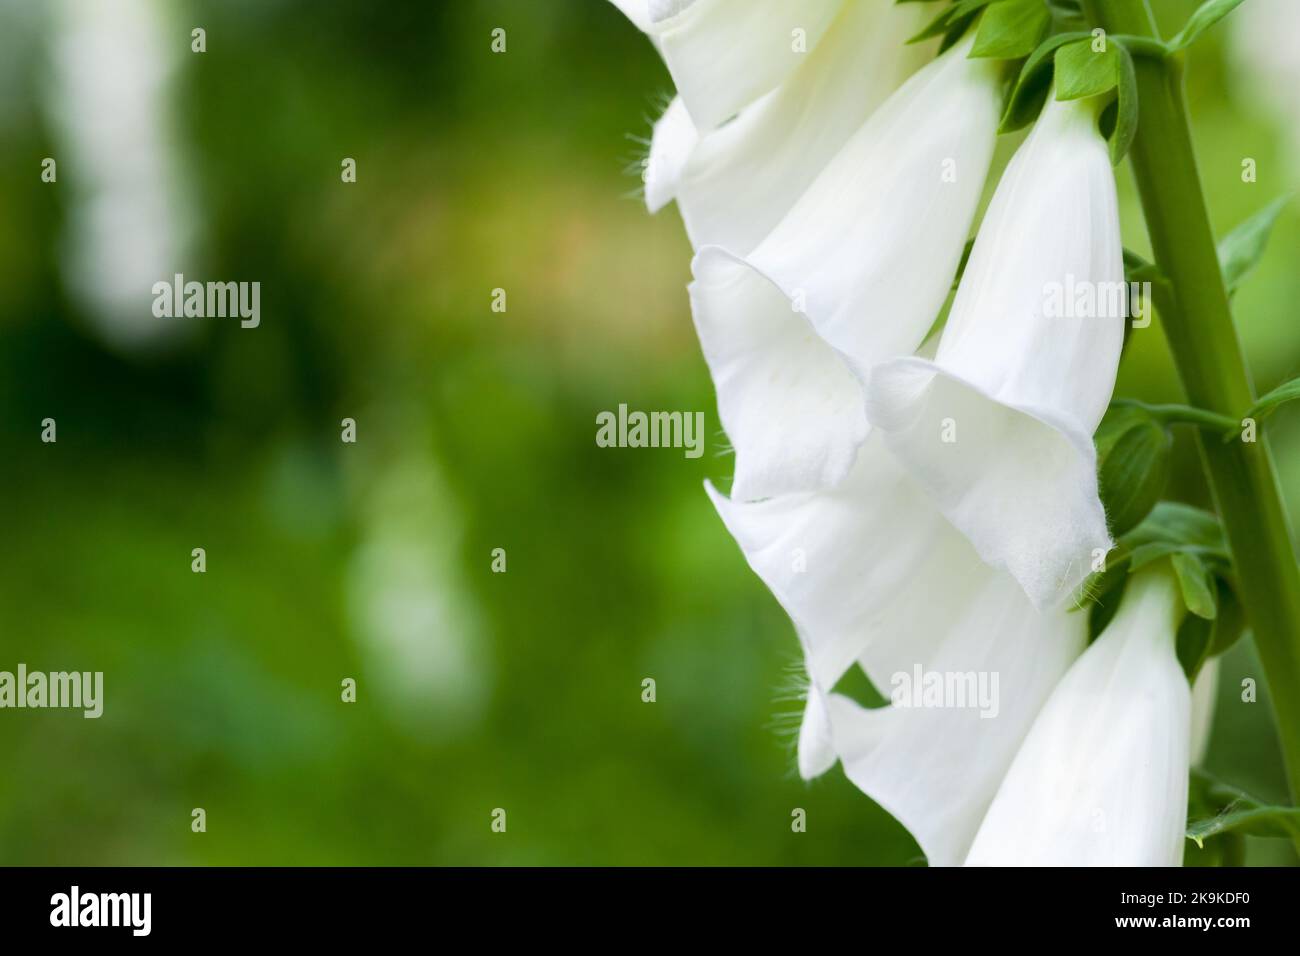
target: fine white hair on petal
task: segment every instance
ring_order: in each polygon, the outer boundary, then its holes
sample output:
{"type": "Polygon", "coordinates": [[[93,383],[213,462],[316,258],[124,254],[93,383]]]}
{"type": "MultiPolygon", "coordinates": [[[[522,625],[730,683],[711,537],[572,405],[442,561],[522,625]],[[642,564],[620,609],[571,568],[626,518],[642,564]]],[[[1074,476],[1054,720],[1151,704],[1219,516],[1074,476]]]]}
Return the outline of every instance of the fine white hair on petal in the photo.
{"type": "Polygon", "coordinates": [[[735,498],[748,499],[832,487],[845,477],[868,430],[859,371],[897,355],[911,355],[921,343],[945,300],[972,221],[992,154],[1000,105],[997,68],[987,60],[968,59],[969,39],[916,73],[850,138],[784,218],[753,251],[741,257],[716,245],[700,249],[693,263],[692,309],[704,354],[714,378],[721,420],[736,450],[735,498]]]}
{"type": "Polygon", "coordinates": [[[680,97],[674,97],[655,124],[643,175],[647,208],[652,214],[676,198],[681,172],[695,149],[699,136],[680,97]]]}
{"type": "Polygon", "coordinates": [[[1098,494],[1091,436],[1111,399],[1123,336],[1126,296],[1114,178],[1105,143],[1095,126],[1095,103],[1049,101],[1042,116],[1005,171],[983,221],[933,361],[899,358],[870,370],[867,415],[872,424],[888,432],[888,444],[988,563],[1009,570],[1039,607],[1063,600],[1091,570],[1095,558],[1112,546],[1098,494]]]}
{"type": "Polygon", "coordinates": [[[1167,562],[1160,562],[1132,577],[1115,619],[1061,679],[1032,725],[981,825],[966,862],[970,865],[1177,866],[1182,861],[1186,820],[1190,737],[1190,691],[1175,652],[1175,634],[1183,611],[1176,581],[1167,562]]]}

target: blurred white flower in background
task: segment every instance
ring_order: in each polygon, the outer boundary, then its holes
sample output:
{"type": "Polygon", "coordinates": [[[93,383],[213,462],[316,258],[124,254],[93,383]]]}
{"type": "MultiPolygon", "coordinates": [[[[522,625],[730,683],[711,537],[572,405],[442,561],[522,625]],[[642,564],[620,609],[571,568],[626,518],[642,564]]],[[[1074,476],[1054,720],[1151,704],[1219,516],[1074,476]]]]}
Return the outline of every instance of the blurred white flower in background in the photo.
{"type": "Polygon", "coordinates": [[[188,50],[188,32],[171,24],[169,6],[157,0],[56,0],[50,6],[50,76],[45,106],[54,126],[59,181],[71,188],[62,267],[66,284],[101,336],[110,344],[123,349],[155,347],[182,334],[185,324],[160,322],[152,315],[152,284],[184,271],[194,227],[193,212],[182,184],[183,171],[171,125],[169,86],[181,51],[188,50]]]}
{"type": "Polygon", "coordinates": [[[1241,6],[1229,20],[1229,48],[1234,64],[1251,82],[1253,96],[1244,98],[1247,107],[1255,103],[1263,103],[1275,124],[1284,135],[1289,151],[1289,174],[1293,182],[1300,183],[1300,92],[1300,20],[1300,4],[1293,0],[1253,0],[1241,6]]]}
{"type": "Polygon", "coordinates": [[[461,573],[462,523],[457,506],[432,454],[411,437],[427,429],[418,415],[389,410],[367,414],[366,421],[400,422],[403,440],[386,451],[383,436],[374,436],[351,450],[362,453],[349,476],[356,487],[361,517],[360,537],[347,571],[347,613],[369,680],[359,681],[358,694],[371,694],[393,719],[422,737],[455,736],[481,716],[489,698],[491,667],[479,614],[461,573]]]}

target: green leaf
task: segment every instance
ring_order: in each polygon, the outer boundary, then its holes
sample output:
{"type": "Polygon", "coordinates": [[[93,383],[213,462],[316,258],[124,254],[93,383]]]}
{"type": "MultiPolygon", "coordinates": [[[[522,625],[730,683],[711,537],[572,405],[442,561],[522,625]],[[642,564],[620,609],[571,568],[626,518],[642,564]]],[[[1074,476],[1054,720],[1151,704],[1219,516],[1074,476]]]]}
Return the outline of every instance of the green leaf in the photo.
{"type": "Polygon", "coordinates": [[[1036,119],[1046,99],[1052,80],[1054,55],[1059,48],[1076,40],[1090,38],[1090,34],[1081,32],[1055,34],[1042,42],[1027,59],[1010,91],[999,128],[999,133],[1008,133],[1025,127],[1036,119]]]}
{"type": "Polygon", "coordinates": [[[1119,63],[1120,55],[1115,44],[1107,43],[1102,51],[1093,51],[1092,40],[1082,40],[1062,46],[1057,52],[1055,60],[1056,80],[1056,100],[1065,101],[1098,95],[1115,87],[1119,81],[1119,63]]]}
{"type": "Polygon", "coordinates": [[[1242,281],[1256,265],[1264,251],[1274,225],[1281,211],[1290,200],[1290,196],[1282,196],[1234,228],[1218,245],[1218,257],[1225,285],[1229,294],[1233,294],[1242,281]]]}
{"type": "Polygon", "coordinates": [[[1219,834],[1232,832],[1259,837],[1281,837],[1294,839],[1300,837],[1300,808],[1276,806],[1248,805],[1244,801],[1230,806],[1214,816],[1189,824],[1186,833],[1187,837],[1202,847],[1205,840],[1219,834]]]}
{"type": "Polygon", "coordinates": [[[1133,58],[1126,46],[1119,45],[1117,110],[1114,128],[1109,134],[1111,165],[1118,165],[1127,153],[1137,130],[1139,113],[1136,74],[1133,58]]]}
{"type": "Polygon", "coordinates": [[[1016,59],[1031,54],[1051,27],[1051,15],[1043,0],[999,0],[986,7],[969,57],[976,58],[1016,59]]]}
{"type": "Polygon", "coordinates": [[[1258,422],[1268,417],[1282,405],[1288,402],[1300,399],[1300,377],[1283,384],[1264,395],[1253,404],[1247,413],[1246,417],[1253,418],[1258,422]]]}
{"type": "Polygon", "coordinates": [[[1112,534],[1117,537],[1137,526],[1148,514],[1162,495],[1168,477],[1172,438],[1167,429],[1139,408],[1119,405],[1108,411],[1094,436],[1098,454],[1099,489],[1112,534]]]}
{"type": "Polygon", "coordinates": [[[1185,550],[1180,550],[1171,555],[1171,561],[1177,577],[1185,604],[1190,612],[1198,617],[1211,620],[1217,616],[1217,606],[1215,585],[1205,564],[1198,556],[1185,550]]]}
{"type": "Polygon", "coordinates": [[[1168,42],[1168,49],[1171,54],[1189,46],[1207,29],[1238,6],[1243,0],[1206,0],[1191,16],[1182,30],[1168,42]]]}

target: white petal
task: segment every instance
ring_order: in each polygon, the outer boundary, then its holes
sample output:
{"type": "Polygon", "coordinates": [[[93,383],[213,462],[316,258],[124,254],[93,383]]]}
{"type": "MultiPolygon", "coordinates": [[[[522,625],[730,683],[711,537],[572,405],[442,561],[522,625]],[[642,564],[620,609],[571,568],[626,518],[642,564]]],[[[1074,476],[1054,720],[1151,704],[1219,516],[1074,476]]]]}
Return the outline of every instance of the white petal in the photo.
{"type": "Polygon", "coordinates": [[[809,689],[803,718],[798,739],[797,763],[800,775],[805,780],[813,779],[831,768],[837,760],[832,744],[829,714],[824,694],[813,684],[809,689]]]}
{"type": "Polygon", "coordinates": [[[966,60],[967,40],[916,74],[852,137],[769,236],[743,259],[712,245],[701,249],[693,264],[692,307],[706,358],[714,375],[721,420],[737,452],[735,497],[750,498],[832,486],[846,475],[866,431],[865,410],[851,408],[857,382],[851,370],[916,351],[946,298],[991,158],[1000,100],[996,68],[987,60],[966,60]]]}
{"type": "Polygon", "coordinates": [[[644,175],[646,205],[651,214],[656,212],[676,197],[682,171],[696,147],[699,137],[680,97],[675,97],[654,126],[651,144],[644,175]]]}
{"type": "Polygon", "coordinates": [[[1104,511],[1097,494],[1095,449],[1090,436],[1073,421],[1052,418],[1053,410],[1023,408],[1000,402],[975,385],[929,361],[913,357],[888,363],[871,373],[868,416],[885,434],[889,447],[952,523],[966,534],[983,560],[1012,574],[1037,607],[1056,604],[1089,574],[1096,551],[1103,554],[1112,548],[1104,511]]]}
{"type": "Polygon", "coordinates": [[[1133,577],[1115,619],[1066,674],[1041,711],[996,795],[967,859],[968,865],[1180,865],[1183,852],[1189,761],[1190,693],[1173,645],[1181,608],[1171,570],[1163,563],[1133,577]]]}
{"type": "Polygon", "coordinates": [[[1191,689],[1191,713],[1190,752],[1192,765],[1197,766],[1202,764],[1208,749],[1213,723],[1218,682],[1219,658],[1211,658],[1202,667],[1191,689]]]}
{"type": "Polygon", "coordinates": [[[792,618],[803,642],[811,683],[829,691],[855,661],[861,661],[869,677],[879,686],[963,620],[966,604],[990,574],[961,535],[952,528],[874,440],[868,442],[847,481],[824,493],[787,495],[749,503],[726,498],[706,482],[706,490],[749,563],[792,618]]]}
{"type": "Polygon", "coordinates": [[[736,114],[741,108],[776,87],[809,55],[796,49],[795,31],[803,30],[804,50],[813,50],[844,0],[802,0],[797,4],[784,0],[697,0],[689,4],[655,5],[650,14],[664,57],[678,90],[698,129],[712,129],[736,114]]]}
{"type": "Polygon", "coordinates": [[[1114,180],[1106,146],[1095,126],[1095,105],[1049,101],[1041,119],[1009,164],[986,214],[932,364],[903,359],[872,370],[868,396],[868,419],[891,433],[890,445],[990,564],[1008,568],[1040,606],[1062,598],[1089,572],[1093,549],[1111,546],[1097,492],[1091,435],[1110,401],[1123,337],[1125,290],[1114,180]],[[937,423],[951,417],[957,440],[944,445],[937,423]],[[1074,297],[1083,289],[1093,294],[1092,308],[1074,297]]]}
{"type": "MultiPolygon", "coordinates": [[[[964,859],[987,808],[1042,703],[1085,645],[1086,616],[1058,610],[1043,616],[1034,610],[1011,578],[984,567],[978,595],[966,604],[964,618],[943,632],[933,649],[915,655],[883,689],[896,702],[878,709],[864,709],[841,695],[832,695],[829,708],[834,746],[849,778],[911,831],[932,866],[957,865],[964,859]],[[944,697],[941,706],[899,706],[910,701],[903,689],[920,675],[923,686],[927,676],[963,687],[966,697],[944,697]],[[980,680],[988,696],[980,702],[980,680]]],[[[936,604],[949,599],[940,590],[931,597],[936,604]]]]}
{"type": "Polygon", "coordinates": [[[677,15],[693,4],[696,0],[642,0],[648,3],[649,14],[651,21],[657,23],[677,15]]]}
{"type": "Polygon", "coordinates": [[[693,314],[705,359],[711,370],[718,399],[719,415],[736,454],[733,496],[747,500],[834,486],[846,476],[868,431],[860,382],[844,358],[824,341],[804,317],[794,313],[784,292],[715,246],[700,252],[693,264],[695,279],[689,289],[693,314]]]}
{"type": "Polygon", "coordinates": [[[749,252],[770,232],[838,150],[903,79],[923,63],[922,49],[904,43],[920,24],[917,6],[854,1],[845,5],[823,39],[782,85],[743,110],[734,120],[707,134],[690,156],[675,194],[692,245],[719,244],[740,255],[749,252]]]}

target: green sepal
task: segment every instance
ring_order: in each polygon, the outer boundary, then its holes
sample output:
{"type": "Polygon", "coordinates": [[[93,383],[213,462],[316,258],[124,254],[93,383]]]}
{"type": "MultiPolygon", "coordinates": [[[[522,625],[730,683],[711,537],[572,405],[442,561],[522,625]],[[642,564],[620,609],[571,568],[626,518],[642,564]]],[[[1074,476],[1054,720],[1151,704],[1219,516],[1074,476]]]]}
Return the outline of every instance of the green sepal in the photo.
{"type": "Polygon", "coordinates": [[[1055,58],[1056,98],[1059,102],[1100,95],[1116,87],[1118,81],[1118,65],[1120,54],[1115,44],[1107,42],[1101,51],[1093,50],[1093,40],[1087,39],[1066,44],[1057,50],[1055,58]]]}
{"type": "Polygon", "coordinates": [[[1043,0],[997,0],[988,6],[982,18],[969,57],[976,58],[1018,59],[1033,52],[1051,27],[1051,15],[1043,0]]]}
{"type": "Polygon", "coordinates": [[[1185,835],[1201,848],[1209,840],[1227,835],[1245,835],[1263,837],[1300,838],[1300,808],[1269,805],[1241,789],[1218,780],[1202,770],[1193,769],[1189,779],[1189,822],[1185,835]]]}
{"type": "Polygon", "coordinates": [[[906,41],[910,45],[938,36],[948,34],[958,22],[964,19],[969,23],[969,19],[993,0],[958,0],[960,1],[944,9],[921,31],[906,41]]]}
{"type": "Polygon", "coordinates": [[[1111,165],[1118,165],[1127,153],[1136,134],[1139,114],[1136,73],[1133,58],[1127,46],[1118,43],[1117,48],[1119,52],[1114,128],[1106,133],[1109,141],[1111,165]]]}
{"type": "Polygon", "coordinates": [[[1216,588],[1208,567],[1197,554],[1183,549],[1171,555],[1171,562],[1175,571],[1185,605],[1191,614],[1212,621],[1217,615],[1216,588]]]}
{"type": "Polygon", "coordinates": [[[1111,533],[1118,537],[1133,529],[1148,515],[1163,493],[1169,473],[1172,437],[1166,428],[1139,408],[1117,405],[1108,410],[1095,435],[1098,459],[1099,492],[1108,517],[1111,533]]]}
{"type": "Polygon", "coordinates": [[[1194,682],[1202,666],[1208,658],[1216,622],[1193,614],[1188,614],[1183,619],[1177,631],[1175,639],[1176,656],[1190,685],[1194,682]]]}
{"type": "Polygon", "coordinates": [[[1053,35],[1044,40],[1028,57],[1010,90],[999,128],[999,133],[1008,133],[1025,127],[1036,119],[1047,97],[1052,82],[1054,53],[1063,45],[1092,36],[1084,32],[1071,32],[1053,35]]]}

